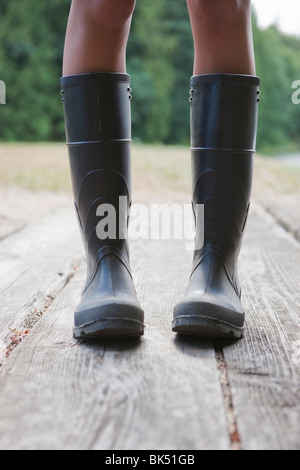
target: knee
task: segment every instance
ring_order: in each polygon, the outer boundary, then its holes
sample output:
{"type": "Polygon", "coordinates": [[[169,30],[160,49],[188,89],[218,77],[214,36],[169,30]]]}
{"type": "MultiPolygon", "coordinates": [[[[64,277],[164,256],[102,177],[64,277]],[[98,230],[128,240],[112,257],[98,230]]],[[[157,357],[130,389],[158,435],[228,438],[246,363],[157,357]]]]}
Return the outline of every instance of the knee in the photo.
{"type": "Polygon", "coordinates": [[[136,0],[73,0],[73,1],[78,9],[78,14],[88,22],[91,23],[95,23],[106,27],[109,29],[119,29],[126,25],[131,18],[135,7],[136,0]]]}
{"type": "Polygon", "coordinates": [[[248,16],[251,12],[251,0],[188,0],[189,7],[192,18],[199,23],[200,23],[208,28],[212,28],[218,31],[220,29],[227,28],[235,25],[243,20],[243,18],[248,18],[248,16]]]}

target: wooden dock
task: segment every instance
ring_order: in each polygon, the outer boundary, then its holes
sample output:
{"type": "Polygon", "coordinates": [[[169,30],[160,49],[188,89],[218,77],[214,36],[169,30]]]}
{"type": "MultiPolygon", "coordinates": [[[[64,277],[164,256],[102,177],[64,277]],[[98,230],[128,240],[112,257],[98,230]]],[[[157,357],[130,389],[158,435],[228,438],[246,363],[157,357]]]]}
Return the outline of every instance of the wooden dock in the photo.
{"type": "MultiPolygon", "coordinates": [[[[50,204],[50,211],[39,210],[38,200],[31,216],[2,215],[0,235],[0,310],[0,450],[7,450],[241,450],[300,450],[300,247],[288,219],[284,224],[255,200],[252,207],[240,260],[240,274],[243,291],[243,302],[247,312],[247,327],[244,340],[235,342],[225,342],[178,337],[171,332],[172,309],[183,293],[191,267],[191,252],[187,251],[182,240],[139,240],[131,243],[131,260],[138,296],[145,310],[146,333],[140,341],[77,342],[72,336],[73,310],[79,298],[85,275],[85,262],[71,201],[67,197],[63,202],[50,204]]],[[[19,191],[18,208],[22,207],[22,191],[19,191]]]]}

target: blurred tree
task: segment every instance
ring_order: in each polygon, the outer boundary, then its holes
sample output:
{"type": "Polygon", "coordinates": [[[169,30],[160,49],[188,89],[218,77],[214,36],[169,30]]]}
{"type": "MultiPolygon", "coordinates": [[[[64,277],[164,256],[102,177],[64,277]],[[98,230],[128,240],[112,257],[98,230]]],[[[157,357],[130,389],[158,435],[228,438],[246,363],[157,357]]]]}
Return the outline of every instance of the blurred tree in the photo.
{"type": "Polygon", "coordinates": [[[298,60],[300,45],[300,40],[296,38],[285,36],[274,26],[262,31],[257,27],[255,18],[254,17],[253,25],[257,72],[262,81],[261,88],[262,93],[259,114],[258,139],[258,149],[269,153],[295,147],[300,144],[299,124],[300,116],[300,107],[294,106],[291,100],[292,92],[291,86],[294,80],[300,77],[300,65],[298,60]]]}
{"type": "MultiPolygon", "coordinates": [[[[300,63],[299,59],[300,45],[300,39],[290,36],[282,36],[283,46],[283,50],[282,54],[287,72],[288,80],[288,90],[286,90],[286,95],[292,95],[295,90],[291,89],[293,81],[300,80],[300,63]]],[[[287,136],[291,144],[298,149],[300,148],[300,106],[292,102],[291,96],[289,97],[286,113],[285,128],[287,136]]]]}
{"type": "Polygon", "coordinates": [[[31,141],[42,140],[61,140],[64,132],[59,94],[59,79],[61,72],[61,61],[63,46],[64,31],[69,3],[58,0],[44,1],[25,0],[27,2],[21,2],[14,0],[1,0],[0,52],[1,78],[6,83],[7,99],[7,104],[1,107],[1,113],[0,136],[1,140],[31,141]]]}
{"type": "Polygon", "coordinates": [[[173,57],[172,67],[174,75],[174,86],[172,92],[173,107],[172,118],[172,125],[169,137],[169,143],[177,142],[188,143],[190,138],[190,107],[189,102],[190,78],[193,72],[194,52],[193,40],[192,35],[186,2],[178,1],[173,2],[169,2],[168,14],[172,22],[171,33],[176,39],[176,46],[173,57]]]}
{"type": "MultiPolygon", "coordinates": [[[[21,2],[17,0],[0,0],[0,79],[6,82],[7,104],[0,106],[0,141],[64,141],[65,137],[62,107],[60,102],[59,85],[65,32],[70,4],[70,0],[28,0],[21,2]]],[[[188,101],[189,79],[192,74],[193,62],[193,42],[186,4],[184,0],[152,0],[148,2],[138,1],[132,24],[132,30],[128,46],[128,71],[132,77],[133,96],[132,109],[134,138],[147,142],[161,142],[167,144],[189,144],[189,105],[188,101]]],[[[300,78],[300,63],[299,58],[300,38],[285,36],[274,26],[264,30],[259,29],[254,15],[253,30],[258,74],[262,80],[262,91],[258,135],[258,150],[266,152],[300,149],[300,106],[292,103],[292,83],[300,78]]]]}
{"type": "Polygon", "coordinates": [[[139,132],[142,139],[151,142],[155,141],[163,142],[167,139],[170,133],[172,114],[172,91],[174,83],[174,73],[172,73],[172,59],[176,44],[175,36],[170,34],[171,22],[167,15],[167,8],[168,0],[153,0],[149,2],[138,2],[128,50],[128,70],[133,77],[132,83],[134,88],[136,83],[136,100],[134,125],[139,123],[143,126],[133,132],[139,132]],[[135,56],[130,49],[132,42],[138,50],[139,55],[135,56]],[[146,111],[139,116],[139,108],[146,103],[146,111]],[[143,115],[143,120],[139,119],[143,115]]]}
{"type": "Polygon", "coordinates": [[[187,143],[189,139],[189,110],[188,99],[189,81],[193,66],[193,42],[186,3],[181,0],[153,0],[149,2],[138,2],[137,5],[128,47],[128,70],[132,77],[132,83],[134,92],[133,113],[133,136],[148,142],[179,143],[187,143]]]}

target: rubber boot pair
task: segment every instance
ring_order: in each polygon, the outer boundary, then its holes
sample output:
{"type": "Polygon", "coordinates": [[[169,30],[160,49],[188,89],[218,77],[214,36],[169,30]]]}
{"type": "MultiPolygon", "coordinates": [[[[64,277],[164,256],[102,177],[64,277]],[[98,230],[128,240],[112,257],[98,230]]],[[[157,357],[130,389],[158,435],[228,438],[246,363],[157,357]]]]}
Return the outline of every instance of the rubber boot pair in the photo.
{"type": "MultiPolygon", "coordinates": [[[[237,264],[249,208],[255,147],[259,93],[259,79],[253,76],[221,74],[192,76],[191,103],[191,138],[193,190],[192,201],[195,216],[196,234],[193,267],[189,283],[183,298],[174,309],[173,332],[202,336],[239,338],[243,336],[245,316],[241,301],[241,291],[238,280],[237,264]],[[198,209],[204,205],[204,222],[198,209]],[[200,242],[204,231],[204,243],[200,242]]],[[[87,278],[80,302],[75,312],[74,336],[78,338],[125,337],[138,337],[144,334],[144,314],[137,297],[131,273],[127,236],[128,220],[131,202],[131,129],[130,106],[131,95],[130,78],[127,74],[111,73],[94,73],[63,77],[61,81],[65,115],[66,130],[75,205],[87,258],[87,278]]]]}

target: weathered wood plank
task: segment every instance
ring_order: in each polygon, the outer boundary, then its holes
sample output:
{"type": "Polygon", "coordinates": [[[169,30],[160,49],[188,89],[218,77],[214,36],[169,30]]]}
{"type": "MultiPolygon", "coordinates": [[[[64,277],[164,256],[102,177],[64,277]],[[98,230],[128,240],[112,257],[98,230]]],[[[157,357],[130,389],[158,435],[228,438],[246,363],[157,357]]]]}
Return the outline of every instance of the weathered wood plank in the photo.
{"type": "Polygon", "coordinates": [[[183,250],[182,242],[158,241],[134,242],[131,259],[138,293],[146,314],[146,335],[139,341],[83,342],[78,344],[72,337],[73,309],[78,300],[84,277],[84,270],[80,269],[43,316],[20,346],[12,353],[3,368],[0,380],[0,449],[229,449],[230,445],[214,350],[210,341],[180,340],[171,333],[172,308],[183,290],[190,270],[190,255],[183,250]]]}
{"type": "Polygon", "coordinates": [[[265,199],[263,202],[263,205],[270,214],[274,216],[274,217],[282,227],[286,230],[295,238],[300,242],[300,224],[299,201],[299,196],[292,194],[281,194],[279,193],[269,199],[265,199]]]}
{"type": "Polygon", "coordinates": [[[0,215],[0,241],[12,234],[22,229],[25,225],[25,223],[21,221],[15,220],[10,219],[0,215]]]}
{"type": "Polygon", "coordinates": [[[71,208],[72,200],[71,194],[67,192],[63,193],[62,192],[40,191],[34,192],[15,186],[8,186],[0,183],[0,241],[26,226],[32,223],[39,222],[52,213],[63,206],[71,208]]]}
{"type": "Polygon", "coordinates": [[[257,450],[279,450],[300,449],[300,292],[299,288],[300,270],[300,245],[280,227],[262,210],[256,207],[251,214],[241,258],[240,270],[244,302],[247,313],[247,327],[245,339],[239,342],[224,347],[224,351],[237,419],[243,449],[257,450]]]}
{"type": "MultiPolygon", "coordinates": [[[[181,241],[156,241],[134,242],[131,259],[138,293],[146,312],[146,335],[141,341],[75,343],[72,337],[73,309],[79,297],[84,278],[84,267],[77,272],[19,347],[11,354],[6,364],[0,370],[0,449],[229,449],[230,445],[214,352],[211,341],[181,340],[171,333],[172,308],[186,285],[190,267],[190,253],[185,252],[181,241]]],[[[300,276],[300,245],[257,206],[251,213],[240,264],[244,303],[247,311],[247,328],[245,340],[223,347],[242,449],[299,449],[300,381],[300,297],[298,285],[300,276]]],[[[31,258],[33,251],[40,252],[40,264],[49,262],[46,244],[40,243],[31,251],[25,241],[19,242],[31,258]]],[[[16,252],[10,250],[10,258],[2,253],[5,263],[18,262],[16,252]]],[[[73,256],[68,247],[62,256],[65,262],[73,256]]],[[[7,285],[6,289],[9,293],[13,286],[7,285]]],[[[47,292],[44,284],[40,292],[47,292]]],[[[57,246],[53,238],[53,250],[57,246]]]]}
{"type": "Polygon", "coordinates": [[[29,320],[29,316],[43,311],[68,281],[83,257],[83,252],[74,214],[69,208],[62,207],[51,214],[33,222],[19,231],[11,235],[0,242],[0,260],[1,264],[0,277],[0,293],[1,297],[0,312],[0,355],[3,361],[3,355],[13,333],[8,328],[19,330],[29,320]]]}

